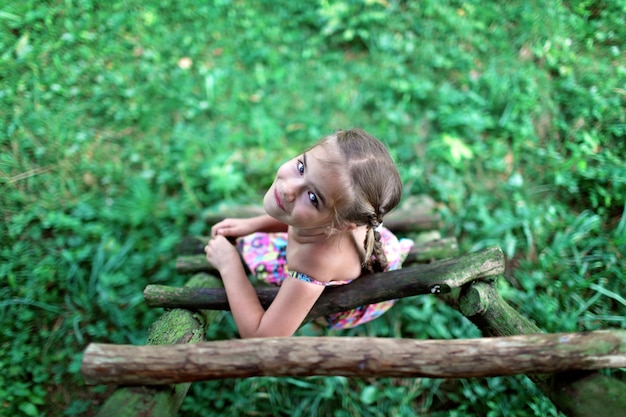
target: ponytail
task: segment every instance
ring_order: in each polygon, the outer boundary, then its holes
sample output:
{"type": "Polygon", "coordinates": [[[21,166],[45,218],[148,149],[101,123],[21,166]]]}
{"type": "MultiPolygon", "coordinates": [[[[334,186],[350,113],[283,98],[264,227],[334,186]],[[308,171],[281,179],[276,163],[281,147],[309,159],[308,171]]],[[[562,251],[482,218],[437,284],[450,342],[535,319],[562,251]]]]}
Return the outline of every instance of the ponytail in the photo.
{"type": "Polygon", "coordinates": [[[364,245],[365,252],[364,269],[370,273],[382,272],[386,269],[388,264],[386,256],[384,252],[380,233],[377,228],[370,225],[367,229],[364,245]]]}

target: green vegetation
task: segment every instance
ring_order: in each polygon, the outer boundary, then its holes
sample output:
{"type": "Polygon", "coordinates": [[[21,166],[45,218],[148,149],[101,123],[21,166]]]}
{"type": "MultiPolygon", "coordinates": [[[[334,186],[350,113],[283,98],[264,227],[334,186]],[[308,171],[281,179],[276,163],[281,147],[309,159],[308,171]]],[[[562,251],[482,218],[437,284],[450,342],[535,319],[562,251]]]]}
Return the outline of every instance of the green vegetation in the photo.
{"type": "MultiPolygon", "coordinates": [[[[425,193],[440,201],[446,235],[457,236],[464,252],[499,244],[507,255],[510,269],[500,288],[506,300],[547,332],[626,328],[626,110],[626,4],[623,0],[503,2],[465,1],[340,0],[243,2],[239,0],[177,1],[20,0],[0,6],[0,234],[0,415],[91,415],[107,393],[105,387],[84,387],[79,371],[82,350],[90,341],[143,344],[150,324],[162,313],[145,307],[141,292],[147,283],[184,284],[185,278],[174,271],[175,248],[182,236],[209,230],[200,220],[203,211],[221,205],[258,203],[279,162],[334,129],[360,125],[389,144],[406,186],[406,195],[425,193]]],[[[475,380],[395,379],[361,380],[339,378],[262,378],[193,384],[180,415],[401,416],[426,415],[547,416],[559,414],[526,377],[475,380]]],[[[402,300],[393,310],[369,325],[335,334],[443,338],[478,337],[478,330],[434,296],[402,300]]],[[[209,332],[210,339],[236,336],[230,316],[223,313],[209,332]]],[[[320,330],[307,327],[302,332],[319,334],[320,330]]],[[[612,372],[623,381],[624,371],[612,372]]]]}

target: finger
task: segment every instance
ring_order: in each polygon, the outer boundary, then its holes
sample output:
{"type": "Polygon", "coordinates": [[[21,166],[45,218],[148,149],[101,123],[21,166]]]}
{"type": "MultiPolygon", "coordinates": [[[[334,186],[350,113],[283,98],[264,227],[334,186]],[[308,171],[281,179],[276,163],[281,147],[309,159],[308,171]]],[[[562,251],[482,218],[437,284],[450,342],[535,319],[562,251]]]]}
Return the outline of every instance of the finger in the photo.
{"type": "Polygon", "coordinates": [[[216,235],[218,230],[225,227],[225,221],[220,221],[212,226],[211,231],[211,235],[214,236],[216,235]]]}
{"type": "Polygon", "coordinates": [[[227,236],[231,235],[233,231],[231,227],[224,227],[217,229],[216,237],[217,236],[227,236]]]}
{"type": "Polygon", "coordinates": [[[214,237],[218,235],[223,235],[228,228],[230,227],[227,223],[223,222],[221,222],[213,226],[212,231],[212,236],[214,237]]]}

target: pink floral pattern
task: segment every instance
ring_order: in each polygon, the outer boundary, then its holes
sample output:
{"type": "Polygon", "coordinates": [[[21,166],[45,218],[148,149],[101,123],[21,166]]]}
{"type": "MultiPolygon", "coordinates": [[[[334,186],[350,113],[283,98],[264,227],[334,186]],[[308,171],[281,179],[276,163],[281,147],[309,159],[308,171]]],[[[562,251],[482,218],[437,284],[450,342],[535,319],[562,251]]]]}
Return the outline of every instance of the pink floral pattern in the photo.
{"type": "MultiPolygon", "coordinates": [[[[289,272],[286,255],[287,249],[287,233],[255,233],[238,239],[237,244],[238,249],[251,272],[260,280],[272,285],[280,286],[287,277],[300,274],[294,271],[289,272]]],[[[397,300],[390,300],[378,303],[362,306],[346,312],[336,313],[326,317],[329,327],[333,329],[348,329],[375,319],[391,308],[397,300]]],[[[382,228],[380,232],[384,251],[387,257],[388,263],[387,271],[401,268],[402,264],[413,245],[413,241],[409,239],[402,239],[398,240],[396,236],[386,228],[382,228]]],[[[307,281],[316,284],[315,279],[307,276],[307,281]]],[[[343,281],[336,284],[348,284],[343,281]]]]}

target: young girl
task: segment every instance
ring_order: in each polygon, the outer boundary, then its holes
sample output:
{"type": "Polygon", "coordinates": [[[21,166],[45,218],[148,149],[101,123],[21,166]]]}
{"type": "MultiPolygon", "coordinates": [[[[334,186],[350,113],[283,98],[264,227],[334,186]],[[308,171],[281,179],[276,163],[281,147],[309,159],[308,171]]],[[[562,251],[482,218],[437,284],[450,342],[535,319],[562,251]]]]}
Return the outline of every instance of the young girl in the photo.
{"type": "MultiPolygon", "coordinates": [[[[207,259],[220,272],[232,313],[241,337],[291,336],[298,329],[326,286],[346,284],[357,278],[365,271],[374,272],[399,268],[403,256],[410,248],[409,241],[402,244],[387,230],[382,227],[383,217],[400,202],[402,185],[399,174],[387,150],[381,142],[360,129],[351,129],[326,136],[309,150],[282,165],[278,170],[274,181],[264,198],[265,215],[247,219],[226,219],[214,225],[211,230],[212,238],[205,248],[207,259]],[[262,307],[254,289],[247,277],[237,249],[228,242],[227,237],[238,238],[238,248],[249,267],[260,278],[281,287],[267,311],[262,307]]],[[[385,302],[329,317],[331,328],[346,328],[371,320],[389,308],[393,302],[385,302]]]]}

